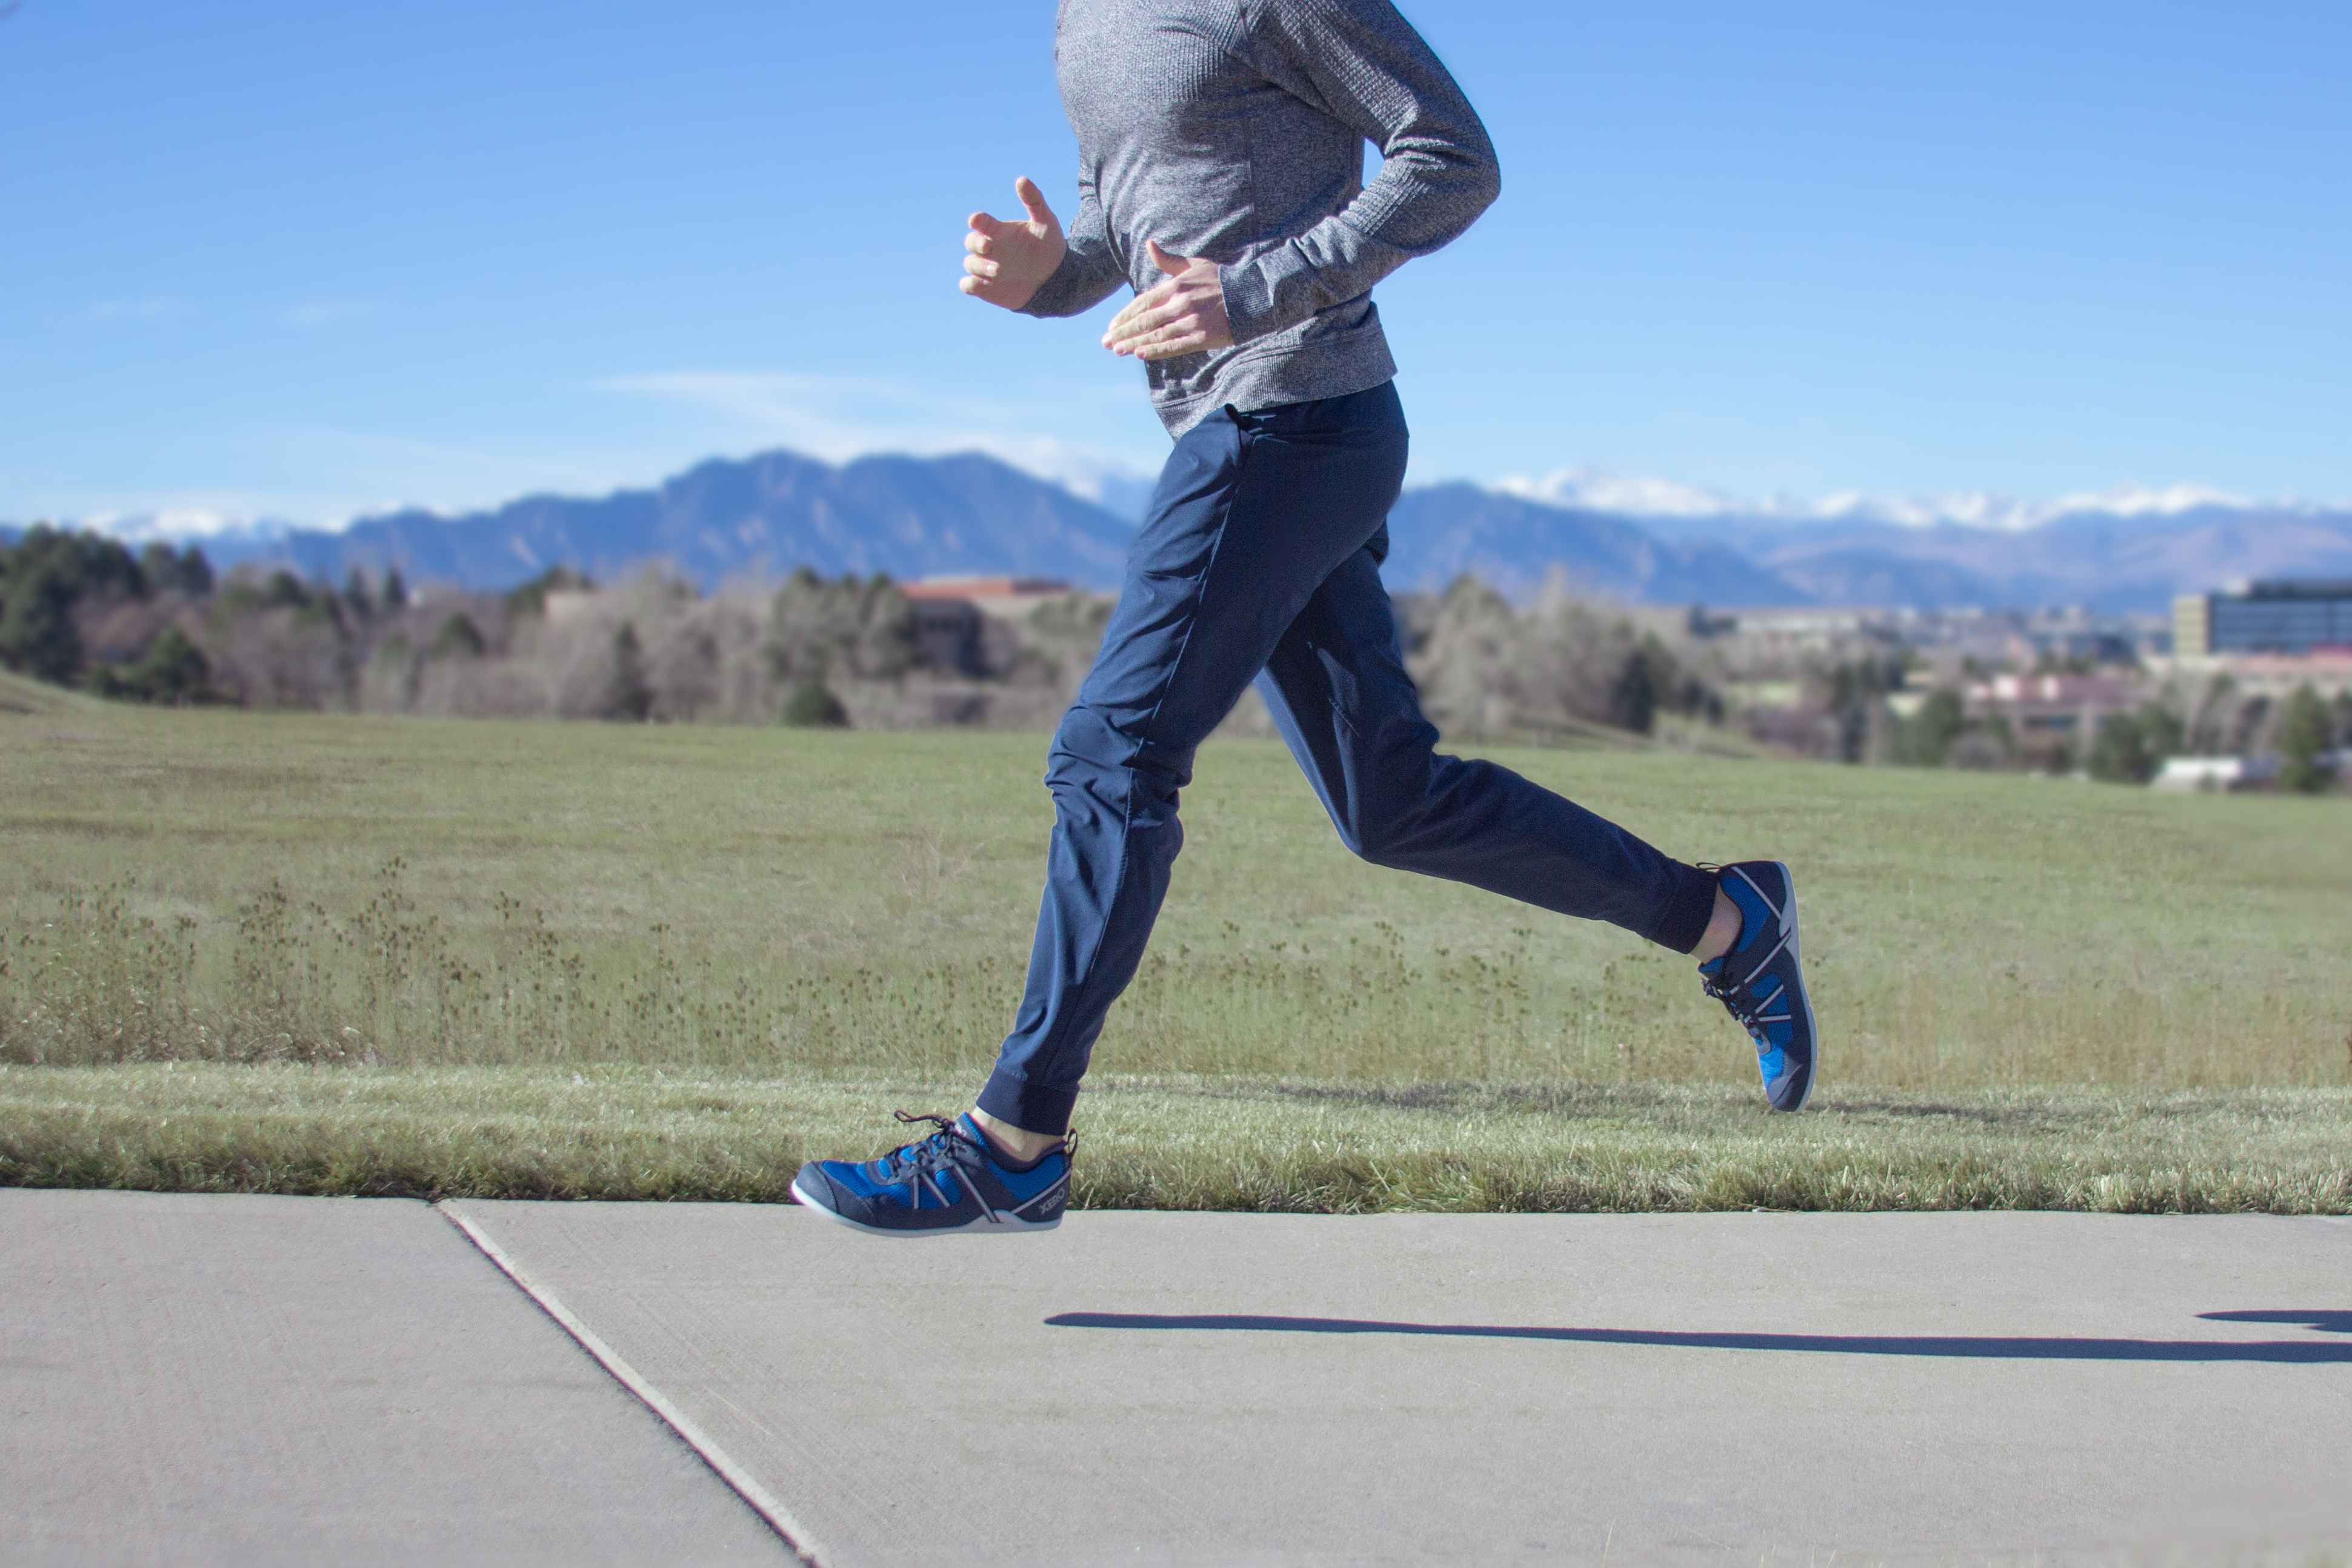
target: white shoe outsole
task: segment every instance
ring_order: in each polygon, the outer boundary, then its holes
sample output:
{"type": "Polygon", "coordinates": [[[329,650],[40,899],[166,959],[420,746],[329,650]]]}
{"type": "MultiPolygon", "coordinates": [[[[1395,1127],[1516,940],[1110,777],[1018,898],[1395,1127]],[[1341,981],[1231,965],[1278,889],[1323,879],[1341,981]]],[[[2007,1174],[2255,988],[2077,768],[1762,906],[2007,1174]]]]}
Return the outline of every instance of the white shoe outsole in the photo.
{"type": "Polygon", "coordinates": [[[995,1218],[983,1215],[961,1226],[903,1229],[875,1227],[848,1218],[812,1197],[795,1180],[790,1189],[793,1197],[801,1205],[835,1223],[865,1234],[893,1239],[909,1239],[972,1234],[1036,1233],[1055,1229],[1063,1218],[1059,1214],[1050,1220],[1030,1221],[1009,1216],[995,1218]]]}

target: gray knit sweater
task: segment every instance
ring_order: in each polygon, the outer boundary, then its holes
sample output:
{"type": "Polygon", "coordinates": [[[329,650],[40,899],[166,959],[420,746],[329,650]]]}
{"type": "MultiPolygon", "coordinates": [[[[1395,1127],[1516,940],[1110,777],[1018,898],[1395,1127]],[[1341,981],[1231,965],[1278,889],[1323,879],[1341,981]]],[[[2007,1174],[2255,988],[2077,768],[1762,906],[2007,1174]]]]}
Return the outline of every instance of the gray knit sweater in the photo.
{"type": "Polygon", "coordinates": [[[1175,435],[1226,403],[1247,410],[1369,390],[1396,373],[1370,292],[1381,277],[1461,235],[1499,192],[1498,164],[1483,125],[1444,68],[1388,0],[1061,0],[1056,41],[1058,85],[1079,146],[1079,200],[1064,262],[1024,308],[1041,318],[1079,314],[1127,282],[1140,293],[1162,280],[1145,251],[1148,238],[1176,255],[1217,260],[1235,346],[1217,352],[1145,363],[1154,408],[1175,435]],[[1364,141],[1379,147],[1384,161],[1369,186],[1360,178],[1364,141]]]}

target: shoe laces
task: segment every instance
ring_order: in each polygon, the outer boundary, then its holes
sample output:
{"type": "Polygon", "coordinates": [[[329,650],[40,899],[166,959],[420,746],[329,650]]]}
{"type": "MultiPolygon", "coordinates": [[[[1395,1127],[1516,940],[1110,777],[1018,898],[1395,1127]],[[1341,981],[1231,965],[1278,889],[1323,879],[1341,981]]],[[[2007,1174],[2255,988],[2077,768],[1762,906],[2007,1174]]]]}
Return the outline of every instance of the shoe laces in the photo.
{"type": "Polygon", "coordinates": [[[900,1124],[933,1124],[937,1131],[892,1151],[877,1163],[896,1173],[902,1165],[919,1171],[931,1171],[957,1163],[955,1145],[972,1142],[954,1117],[934,1113],[917,1113],[897,1109],[892,1114],[900,1124]]]}

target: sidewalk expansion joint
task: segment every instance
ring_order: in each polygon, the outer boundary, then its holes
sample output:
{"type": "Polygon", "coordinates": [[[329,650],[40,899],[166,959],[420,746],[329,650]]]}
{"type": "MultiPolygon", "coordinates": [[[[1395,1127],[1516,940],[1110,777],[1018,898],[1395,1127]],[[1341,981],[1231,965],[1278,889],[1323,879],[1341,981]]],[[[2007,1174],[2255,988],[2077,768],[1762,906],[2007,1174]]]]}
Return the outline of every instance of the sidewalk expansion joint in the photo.
{"type": "Polygon", "coordinates": [[[793,1554],[809,1568],[823,1568],[824,1553],[813,1536],[747,1469],[729,1456],[713,1438],[564,1305],[544,1283],[536,1280],[480,1228],[444,1201],[432,1206],[614,1378],[667,1427],[730,1489],[772,1529],[793,1554]]]}

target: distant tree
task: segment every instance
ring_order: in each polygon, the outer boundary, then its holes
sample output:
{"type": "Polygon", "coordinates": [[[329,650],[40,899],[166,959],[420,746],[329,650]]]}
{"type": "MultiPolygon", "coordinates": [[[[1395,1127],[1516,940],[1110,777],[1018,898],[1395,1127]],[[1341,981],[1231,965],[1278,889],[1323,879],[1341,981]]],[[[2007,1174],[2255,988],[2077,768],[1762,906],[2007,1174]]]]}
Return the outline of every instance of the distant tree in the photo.
{"type": "Polygon", "coordinates": [[[82,663],[82,644],[71,615],[76,595],[71,576],[62,569],[47,562],[31,570],[13,567],[0,589],[0,665],[58,685],[70,682],[82,663]]]}
{"type": "Polygon", "coordinates": [[[795,685],[785,697],[780,721],[788,727],[849,727],[849,716],[836,696],[820,681],[812,680],[795,685]]]}
{"type": "Polygon", "coordinates": [[[462,612],[450,614],[443,622],[431,644],[431,656],[435,658],[479,658],[486,653],[487,645],[484,637],[472,620],[462,612]]]}
{"type": "Polygon", "coordinates": [[[266,607],[300,609],[310,604],[311,596],[303,582],[290,571],[282,569],[271,572],[262,588],[262,602],[266,607]]]}
{"type": "Polygon", "coordinates": [[[2331,775],[2321,760],[2332,737],[2330,717],[2326,706],[2308,683],[2297,687],[2285,702],[2280,720],[2279,745],[2282,760],[2280,788],[2292,792],[2313,794],[2326,789],[2331,775]]]}
{"type": "Polygon", "coordinates": [[[2138,718],[2146,748],[2157,766],[2187,751],[2187,727],[2181,716],[2170,706],[2152,701],[2140,709],[2138,718]]]}
{"type": "Polygon", "coordinates": [[[343,605],[354,619],[363,622],[373,619],[377,607],[377,601],[364,571],[357,565],[353,565],[348,571],[342,592],[343,605]]]}
{"type": "Polygon", "coordinates": [[[633,622],[624,622],[614,635],[609,675],[600,715],[609,720],[643,723],[650,715],[655,695],[647,677],[643,649],[633,622]]]}
{"type": "Polygon", "coordinates": [[[1963,699],[1956,690],[1940,687],[1928,695],[1916,712],[1899,725],[1894,738],[1894,758],[1899,764],[1937,768],[1950,763],[1955,745],[1969,727],[1963,699]]]}
{"type": "Polygon", "coordinates": [[[148,592],[174,591],[191,598],[201,598],[210,593],[214,585],[213,570],[200,549],[191,544],[184,551],[176,550],[166,541],[151,542],[139,557],[139,569],[148,592]]]}
{"type": "Polygon", "coordinates": [[[2348,686],[2337,693],[2332,705],[2331,725],[2335,745],[2338,747],[2352,747],[2352,686],[2348,686]]]}
{"type": "Polygon", "coordinates": [[[180,564],[178,553],[169,542],[157,540],[148,544],[139,557],[139,570],[150,591],[170,591],[178,588],[180,564]]]}
{"type": "Polygon", "coordinates": [[[656,637],[647,659],[648,680],[655,693],[655,711],[659,716],[690,721],[719,698],[721,655],[719,639],[710,618],[696,617],[673,623],[656,637]]]}
{"type": "Polygon", "coordinates": [[[405,608],[409,601],[409,591],[397,565],[387,569],[382,589],[382,607],[387,612],[395,612],[405,608]]]}
{"type": "Polygon", "coordinates": [[[773,677],[785,682],[820,681],[845,672],[870,679],[898,679],[915,666],[918,653],[913,608],[905,596],[885,575],[828,581],[803,566],[790,576],[772,600],[766,651],[773,677]]]}
{"type": "Polygon", "coordinates": [[[1618,727],[1646,736],[1654,730],[1661,693],[1656,663],[1638,649],[1624,660],[1622,669],[1611,687],[1608,701],[1608,721],[1618,727]]]}
{"type": "Polygon", "coordinates": [[[917,642],[912,604],[887,576],[877,573],[860,593],[857,632],[851,654],[852,667],[861,675],[872,679],[896,680],[905,675],[917,663],[917,642]]]}
{"type": "Polygon", "coordinates": [[[2157,760],[2148,745],[2145,729],[2138,714],[2116,712],[2098,723],[2085,758],[2085,767],[2092,778],[2108,782],[2146,783],[2156,772],[2157,760]]]}
{"type": "Polygon", "coordinates": [[[166,626],[137,661],[124,665],[100,669],[92,685],[100,695],[139,701],[176,706],[204,700],[211,695],[210,664],[205,654],[175,626],[166,626]]]}
{"type": "Polygon", "coordinates": [[[2249,754],[2258,749],[2274,717],[2274,705],[2267,695],[2253,693],[2237,705],[2223,749],[2233,754],[2249,754]]]}

